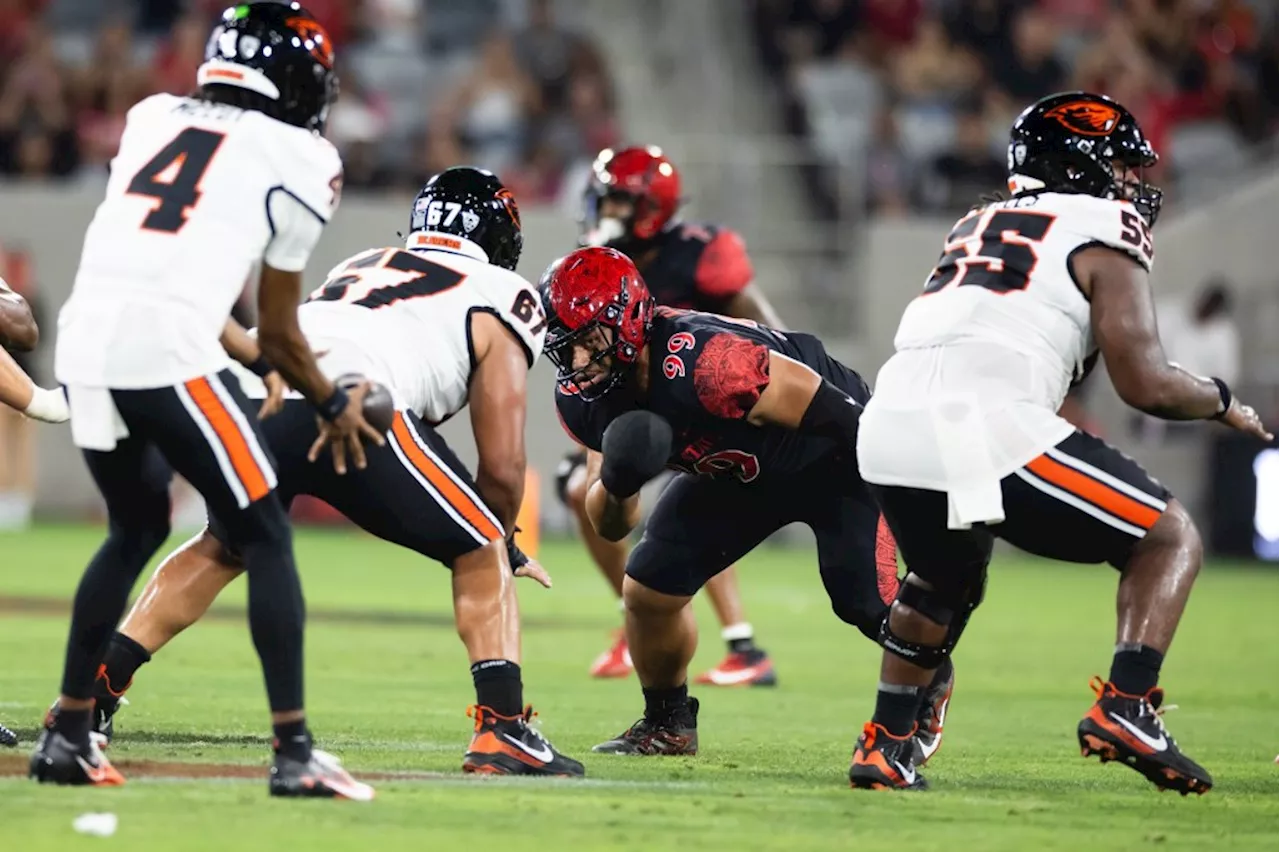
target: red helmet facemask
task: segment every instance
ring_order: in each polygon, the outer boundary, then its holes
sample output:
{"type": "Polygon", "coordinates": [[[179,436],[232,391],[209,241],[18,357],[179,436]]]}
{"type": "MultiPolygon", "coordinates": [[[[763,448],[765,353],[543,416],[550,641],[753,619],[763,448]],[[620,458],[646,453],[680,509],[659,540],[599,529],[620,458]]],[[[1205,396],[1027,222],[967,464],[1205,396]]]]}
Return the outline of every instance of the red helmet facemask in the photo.
{"type": "Polygon", "coordinates": [[[593,175],[584,198],[580,240],[581,245],[607,246],[629,251],[656,237],[673,218],[680,202],[680,176],[674,166],[656,146],[628,148],[617,152],[607,148],[599,154],[593,165],[593,175]],[[602,209],[606,198],[630,205],[630,213],[625,218],[605,217],[602,209]]]}
{"type": "Polygon", "coordinates": [[[567,392],[577,394],[587,401],[593,401],[619,385],[627,377],[648,337],[653,315],[654,301],[633,262],[617,250],[603,247],[581,248],[556,261],[544,272],[539,286],[549,323],[544,351],[557,369],[557,382],[567,392]],[[585,350],[589,357],[575,356],[585,350]]]}

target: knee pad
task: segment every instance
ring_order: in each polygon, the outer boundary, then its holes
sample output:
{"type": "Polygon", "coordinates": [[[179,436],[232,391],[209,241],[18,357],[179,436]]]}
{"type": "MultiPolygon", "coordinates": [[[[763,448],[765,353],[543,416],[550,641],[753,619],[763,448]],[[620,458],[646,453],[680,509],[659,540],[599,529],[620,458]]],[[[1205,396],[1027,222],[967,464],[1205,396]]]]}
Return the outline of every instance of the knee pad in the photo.
{"type": "Polygon", "coordinates": [[[982,601],[985,593],[986,573],[985,568],[972,582],[961,584],[953,583],[930,590],[908,582],[902,582],[896,601],[948,630],[941,646],[931,646],[909,641],[897,636],[890,627],[890,613],[886,613],[881,623],[878,640],[885,649],[922,668],[933,669],[940,665],[953,651],[972,613],[982,601]]]}

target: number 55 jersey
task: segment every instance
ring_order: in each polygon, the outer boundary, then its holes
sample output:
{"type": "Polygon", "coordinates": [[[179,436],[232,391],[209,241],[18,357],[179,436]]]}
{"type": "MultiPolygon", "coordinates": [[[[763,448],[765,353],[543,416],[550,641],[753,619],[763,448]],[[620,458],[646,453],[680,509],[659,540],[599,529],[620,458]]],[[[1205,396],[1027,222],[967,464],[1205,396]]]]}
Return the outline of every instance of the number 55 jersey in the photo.
{"type": "Polygon", "coordinates": [[[155,94],[130,109],[118,153],[111,162],[106,194],[86,233],[74,288],[59,317],[55,372],[62,384],[115,389],[152,389],[219,372],[230,364],[218,341],[229,313],[259,259],[282,271],[301,271],[338,202],[342,170],[338,152],[319,135],[251,110],[189,98],[155,94]]]}
{"type": "Polygon", "coordinates": [[[1023,466],[1073,433],[1074,427],[1056,414],[1072,383],[1082,380],[1097,359],[1088,300],[1074,279],[1070,261],[1075,253],[1097,245],[1119,250],[1150,271],[1154,251],[1149,227],[1130,202],[1043,191],[976,208],[954,226],[923,292],[906,307],[894,341],[896,353],[881,369],[875,383],[875,395],[861,418],[858,452],[860,470],[868,482],[962,493],[971,486],[980,490],[1023,466]]]}

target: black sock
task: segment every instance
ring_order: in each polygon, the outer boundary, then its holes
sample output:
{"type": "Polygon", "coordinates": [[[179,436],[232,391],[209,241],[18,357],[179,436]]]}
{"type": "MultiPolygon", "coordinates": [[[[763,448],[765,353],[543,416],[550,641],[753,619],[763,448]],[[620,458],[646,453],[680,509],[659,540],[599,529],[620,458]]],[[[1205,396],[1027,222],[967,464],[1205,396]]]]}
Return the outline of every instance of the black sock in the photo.
{"type": "Polygon", "coordinates": [[[489,708],[500,716],[513,717],[520,715],[523,711],[522,683],[520,665],[507,660],[496,659],[479,661],[471,665],[471,672],[476,691],[477,704],[489,708]]]}
{"type": "Polygon", "coordinates": [[[645,701],[645,718],[657,721],[665,721],[685,710],[688,705],[688,694],[687,683],[673,688],[642,688],[645,701]]]}
{"type": "Polygon", "coordinates": [[[756,646],[753,637],[748,638],[728,640],[727,645],[730,652],[748,655],[758,654],[762,655],[756,646]]]}
{"type": "MultiPolygon", "coordinates": [[[[245,544],[239,547],[245,566],[248,583],[248,614],[251,637],[262,666],[270,709],[274,713],[294,712],[304,708],[304,682],[303,663],[305,606],[294,560],[286,516],[278,501],[273,498],[252,504],[243,514],[256,513],[264,524],[275,524],[283,529],[278,537],[245,544]]],[[[237,523],[246,524],[249,517],[238,517],[237,523]]]]}
{"type": "Polygon", "coordinates": [[[69,710],[60,707],[55,715],[53,726],[53,730],[61,734],[67,739],[74,743],[84,743],[88,738],[90,727],[91,710],[87,709],[81,710],[69,710]]]}
{"type": "Polygon", "coordinates": [[[99,673],[99,688],[94,692],[107,693],[95,695],[100,703],[105,699],[110,702],[117,700],[128,688],[136,671],[151,659],[150,653],[133,639],[117,631],[112,637],[103,662],[103,667],[99,673]]]}
{"type": "Polygon", "coordinates": [[[303,762],[307,762],[311,758],[312,743],[311,736],[304,719],[296,721],[272,725],[275,739],[274,748],[275,752],[303,762]]]}
{"type": "Polygon", "coordinates": [[[878,690],[875,709],[872,721],[880,725],[892,735],[896,737],[902,737],[911,733],[916,721],[924,691],[921,687],[881,683],[878,690]]]}
{"type": "Polygon", "coordinates": [[[1147,646],[1136,643],[1121,643],[1117,645],[1110,673],[1110,681],[1117,691],[1136,696],[1144,695],[1157,685],[1160,670],[1164,657],[1163,653],[1147,646]]]}

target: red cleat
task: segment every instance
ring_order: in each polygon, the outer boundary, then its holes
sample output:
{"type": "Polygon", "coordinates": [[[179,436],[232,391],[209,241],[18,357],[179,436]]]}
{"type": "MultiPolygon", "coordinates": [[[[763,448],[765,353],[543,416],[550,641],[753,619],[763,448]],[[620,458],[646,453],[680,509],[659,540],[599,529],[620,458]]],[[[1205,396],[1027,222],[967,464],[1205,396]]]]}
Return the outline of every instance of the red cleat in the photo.
{"type": "Polygon", "coordinates": [[[777,679],[773,664],[769,657],[762,650],[743,653],[731,653],[716,667],[698,676],[695,681],[697,684],[720,686],[777,686],[777,679]]]}
{"type": "Polygon", "coordinates": [[[624,678],[629,677],[634,668],[624,631],[619,630],[616,635],[613,645],[596,659],[590,668],[590,675],[595,678],[624,678]]]}

